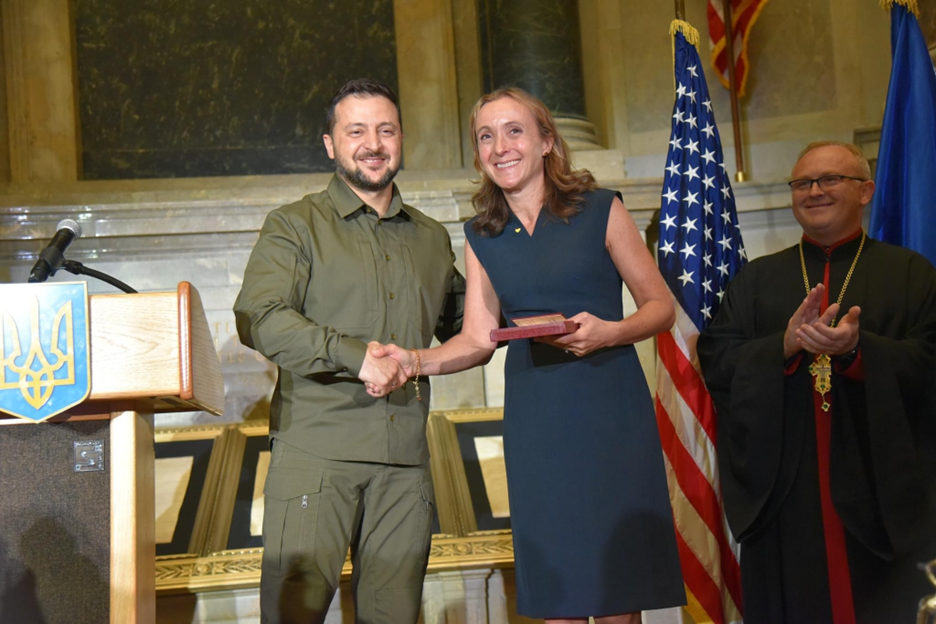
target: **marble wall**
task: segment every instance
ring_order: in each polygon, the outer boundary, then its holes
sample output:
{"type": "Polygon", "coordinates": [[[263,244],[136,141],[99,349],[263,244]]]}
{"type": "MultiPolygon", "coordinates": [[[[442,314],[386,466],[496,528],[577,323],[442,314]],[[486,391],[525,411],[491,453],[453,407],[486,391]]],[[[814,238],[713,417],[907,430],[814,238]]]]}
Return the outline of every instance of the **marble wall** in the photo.
{"type": "MultiPolygon", "coordinates": [[[[787,175],[799,150],[810,141],[822,138],[852,140],[855,129],[880,124],[890,72],[889,16],[874,2],[847,0],[788,0],[767,2],[749,37],[750,78],[740,107],[747,173],[754,179],[769,180],[787,175]]],[[[672,50],[668,27],[674,16],[673,3],[649,3],[638,0],[580,0],[588,118],[595,124],[605,145],[623,151],[627,177],[657,176],[664,166],[673,99],[672,50]]],[[[735,162],[729,97],[710,68],[705,0],[686,0],[687,20],[701,32],[700,51],[725,149],[725,162],[732,170],[735,162]]]]}
{"type": "MultiPolygon", "coordinates": [[[[159,0],[128,4],[112,0],[74,0],[71,25],[64,19],[66,0],[9,0],[3,3],[3,63],[10,120],[0,118],[0,138],[10,149],[0,149],[0,182],[8,176],[14,183],[90,179],[324,171],[329,168],[320,142],[323,105],[334,88],[352,75],[371,74],[399,88],[408,135],[406,165],[419,170],[452,169],[470,164],[465,124],[468,111],[498,63],[509,69],[529,45],[559,30],[541,27],[551,18],[572,29],[561,41],[578,41],[582,62],[572,56],[533,54],[534,73],[556,97],[556,110],[580,115],[583,81],[585,116],[594,123],[603,145],[624,155],[627,177],[657,176],[663,167],[672,97],[671,4],[631,0],[558,0],[548,3],[508,3],[497,0],[350,0],[341,4],[320,0],[245,0],[229,11],[220,4],[159,0]],[[35,18],[38,13],[57,17],[63,28],[46,28],[54,20],[35,18]]],[[[751,77],[741,111],[748,175],[764,180],[785,175],[802,144],[820,137],[851,139],[855,130],[880,123],[890,69],[889,18],[875,3],[850,0],[789,0],[767,3],[750,38],[751,77]]],[[[718,86],[705,62],[729,163],[734,161],[727,92],[718,86]]],[[[701,57],[707,59],[706,0],[686,0],[687,17],[702,33],[701,57]]],[[[933,42],[934,0],[920,0],[921,25],[933,42]]]]}
{"type": "Polygon", "coordinates": [[[578,3],[574,0],[479,0],[479,15],[481,26],[481,50],[485,92],[506,86],[520,87],[537,96],[557,115],[582,117],[586,114],[581,72],[582,62],[578,3]]]}
{"type": "Polygon", "coordinates": [[[74,0],[77,78],[84,179],[110,179],[262,174],[326,171],[332,168],[321,141],[326,105],[339,86],[349,79],[366,75],[398,89],[393,0],[348,0],[338,3],[321,0],[241,0],[234,4],[160,0],[137,4],[111,0],[74,0]]]}

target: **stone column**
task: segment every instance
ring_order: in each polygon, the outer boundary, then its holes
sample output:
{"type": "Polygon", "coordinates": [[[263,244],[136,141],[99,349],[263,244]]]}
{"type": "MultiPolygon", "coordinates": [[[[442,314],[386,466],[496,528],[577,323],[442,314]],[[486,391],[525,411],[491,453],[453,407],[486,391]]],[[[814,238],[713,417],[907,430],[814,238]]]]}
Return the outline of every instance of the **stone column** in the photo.
{"type": "Polygon", "coordinates": [[[451,0],[394,0],[394,13],[400,102],[404,136],[404,164],[409,169],[448,169],[462,166],[462,150],[459,123],[459,106],[456,70],[452,7],[451,0]]]}
{"type": "Polygon", "coordinates": [[[77,180],[80,168],[75,85],[73,30],[69,0],[1,0],[6,87],[7,92],[10,174],[13,183],[43,182],[64,182],[77,180]]]}
{"type": "Polygon", "coordinates": [[[586,117],[578,4],[577,0],[482,0],[484,4],[482,30],[486,31],[488,84],[493,88],[517,86],[540,98],[552,111],[563,136],[573,150],[601,149],[593,126],[586,117]]]}

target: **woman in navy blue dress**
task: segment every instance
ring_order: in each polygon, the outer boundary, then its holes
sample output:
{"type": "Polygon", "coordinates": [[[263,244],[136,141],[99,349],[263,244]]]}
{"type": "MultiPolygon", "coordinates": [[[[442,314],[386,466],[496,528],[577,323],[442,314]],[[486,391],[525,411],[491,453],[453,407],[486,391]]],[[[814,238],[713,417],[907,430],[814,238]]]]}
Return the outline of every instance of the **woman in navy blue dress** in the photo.
{"type": "MultiPolygon", "coordinates": [[[[519,614],[555,622],[580,622],[593,615],[602,624],[640,622],[640,611],[682,605],[685,599],[661,450],[651,397],[633,344],[667,330],[675,320],[671,296],[619,194],[597,187],[591,173],[571,170],[568,150],[544,104],[526,92],[510,87],[482,97],[470,116],[476,166],[483,179],[474,201],[479,214],[465,225],[467,289],[463,332],[440,347],[416,352],[383,346],[413,377],[418,357],[421,375],[453,373],[488,361],[497,345],[488,339],[503,313],[506,320],[559,312],[577,323],[578,331],[561,337],[510,341],[506,361],[504,444],[515,554],[519,614]],[[623,318],[622,282],[639,306],[636,314],[623,318]]],[[[369,386],[377,397],[391,390],[369,386]]]]}

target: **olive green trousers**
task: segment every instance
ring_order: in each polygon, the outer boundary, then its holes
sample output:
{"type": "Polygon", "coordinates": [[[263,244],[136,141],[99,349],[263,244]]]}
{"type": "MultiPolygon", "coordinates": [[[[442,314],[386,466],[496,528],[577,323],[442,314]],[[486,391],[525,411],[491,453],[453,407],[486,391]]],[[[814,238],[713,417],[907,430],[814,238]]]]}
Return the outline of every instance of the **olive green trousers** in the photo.
{"type": "Polygon", "coordinates": [[[265,499],[261,588],[261,621],[268,624],[309,624],[323,622],[336,590],[349,548],[353,567],[351,584],[357,622],[364,624],[405,624],[417,622],[423,583],[428,560],[434,499],[429,465],[406,466],[321,459],[276,440],[264,489],[265,499]]]}

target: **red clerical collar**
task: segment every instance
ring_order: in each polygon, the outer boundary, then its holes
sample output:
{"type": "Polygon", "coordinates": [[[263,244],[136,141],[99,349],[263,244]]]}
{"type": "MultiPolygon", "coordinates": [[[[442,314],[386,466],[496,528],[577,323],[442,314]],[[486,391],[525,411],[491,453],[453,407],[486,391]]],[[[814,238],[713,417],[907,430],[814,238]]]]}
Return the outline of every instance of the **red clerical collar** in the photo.
{"type": "Polygon", "coordinates": [[[856,232],[836,242],[830,246],[826,246],[810,237],[804,233],[803,238],[804,241],[820,248],[824,250],[828,253],[839,247],[857,239],[862,233],[862,228],[859,228],[856,232]]]}

